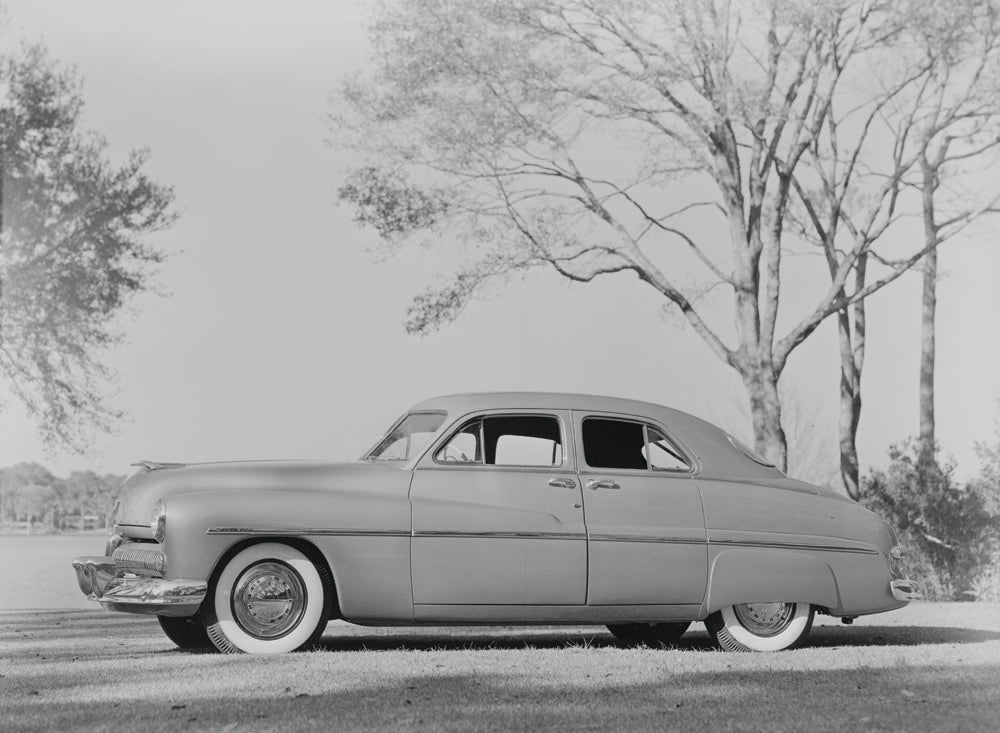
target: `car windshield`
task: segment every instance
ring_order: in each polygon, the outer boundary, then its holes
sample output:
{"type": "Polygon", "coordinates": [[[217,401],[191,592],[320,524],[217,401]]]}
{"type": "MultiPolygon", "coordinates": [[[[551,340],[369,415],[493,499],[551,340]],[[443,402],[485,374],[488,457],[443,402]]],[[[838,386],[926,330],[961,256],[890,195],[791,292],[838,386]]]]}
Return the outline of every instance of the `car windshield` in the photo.
{"type": "Polygon", "coordinates": [[[368,461],[404,461],[412,459],[422,451],[444,421],[446,414],[439,412],[417,412],[408,414],[396,424],[367,456],[368,461]]]}

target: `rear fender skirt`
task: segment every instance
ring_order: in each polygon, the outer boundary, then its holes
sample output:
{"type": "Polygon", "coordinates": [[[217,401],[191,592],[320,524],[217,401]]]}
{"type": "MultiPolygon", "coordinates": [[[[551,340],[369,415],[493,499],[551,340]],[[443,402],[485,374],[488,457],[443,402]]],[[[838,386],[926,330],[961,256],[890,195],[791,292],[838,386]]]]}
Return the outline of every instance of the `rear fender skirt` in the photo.
{"type": "Polygon", "coordinates": [[[759,548],[723,549],[712,559],[704,614],[709,614],[729,605],[758,602],[801,602],[832,609],[841,606],[835,575],[829,564],[822,559],[806,552],[759,548]]]}

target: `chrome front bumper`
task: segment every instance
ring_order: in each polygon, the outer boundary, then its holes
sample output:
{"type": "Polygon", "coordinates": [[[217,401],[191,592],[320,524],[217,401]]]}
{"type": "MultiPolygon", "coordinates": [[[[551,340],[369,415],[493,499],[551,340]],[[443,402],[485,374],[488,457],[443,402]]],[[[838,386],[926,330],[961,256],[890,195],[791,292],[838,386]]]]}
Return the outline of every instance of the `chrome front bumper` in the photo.
{"type": "Polygon", "coordinates": [[[104,556],[84,556],[75,559],[72,563],[77,575],[78,584],[83,592],[89,599],[97,601],[107,610],[178,617],[192,616],[197,612],[207,593],[207,581],[170,579],[132,576],[116,577],[116,566],[113,558],[104,556]]]}
{"type": "Polygon", "coordinates": [[[909,579],[899,579],[890,581],[890,587],[893,597],[899,601],[908,601],[919,600],[923,598],[922,592],[917,582],[909,579]]]}

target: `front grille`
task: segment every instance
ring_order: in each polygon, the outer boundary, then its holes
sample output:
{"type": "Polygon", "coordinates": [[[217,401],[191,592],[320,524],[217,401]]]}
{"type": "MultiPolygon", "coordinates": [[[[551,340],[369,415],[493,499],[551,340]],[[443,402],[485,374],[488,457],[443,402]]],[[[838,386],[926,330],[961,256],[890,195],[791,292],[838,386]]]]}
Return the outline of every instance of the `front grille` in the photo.
{"type": "Polygon", "coordinates": [[[159,550],[143,549],[132,544],[121,546],[114,551],[113,558],[117,573],[130,573],[136,575],[162,577],[165,569],[165,555],[159,550]]]}

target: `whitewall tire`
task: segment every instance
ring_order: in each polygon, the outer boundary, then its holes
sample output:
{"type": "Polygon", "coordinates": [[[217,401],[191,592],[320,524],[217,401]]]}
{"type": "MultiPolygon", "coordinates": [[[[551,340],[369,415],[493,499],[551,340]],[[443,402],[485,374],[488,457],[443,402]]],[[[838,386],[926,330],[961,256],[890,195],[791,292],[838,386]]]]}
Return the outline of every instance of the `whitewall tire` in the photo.
{"type": "Polygon", "coordinates": [[[264,654],[284,653],[312,646],[319,638],[326,626],[332,591],[329,575],[325,568],[318,567],[301,551],[282,543],[266,542],[249,546],[236,554],[226,564],[210,592],[207,633],[214,646],[224,653],[242,652],[264,654]]]}
{"type": "Polygon", "coordinates": [[[712,614],[706,620],[706,627],[720,648],[729,651],[778,651],[793,648],[801,643],[810,631],[815,611],[809,603],[751,603],[727,606],[712,614]]]}

